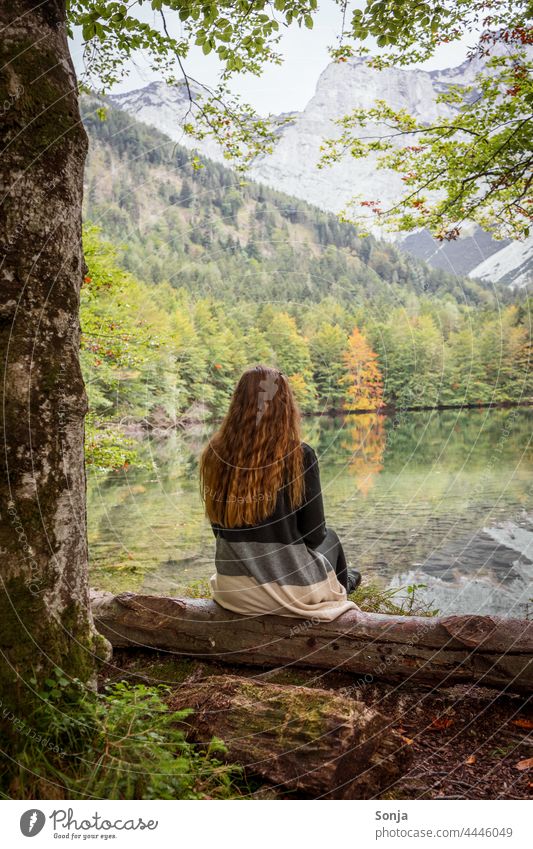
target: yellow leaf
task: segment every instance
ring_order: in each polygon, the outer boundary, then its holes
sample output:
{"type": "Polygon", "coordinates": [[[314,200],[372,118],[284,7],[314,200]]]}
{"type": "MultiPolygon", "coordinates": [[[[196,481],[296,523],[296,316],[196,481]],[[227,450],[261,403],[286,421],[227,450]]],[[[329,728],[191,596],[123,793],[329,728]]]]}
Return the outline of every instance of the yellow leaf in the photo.
{"type": "Polygon", "coordinates": [[[399,735],[402,741],[408,745],[412,745],[414,742],[414,740],[401,734],[399,735]]]}

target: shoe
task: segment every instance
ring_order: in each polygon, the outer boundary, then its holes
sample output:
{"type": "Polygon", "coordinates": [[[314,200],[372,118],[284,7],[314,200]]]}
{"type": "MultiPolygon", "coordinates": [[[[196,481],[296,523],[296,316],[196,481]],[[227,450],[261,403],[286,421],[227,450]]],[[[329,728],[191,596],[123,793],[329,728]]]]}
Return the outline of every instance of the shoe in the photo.
{"type": "Polygon", "coordinates": [[[354,569],[348,569],[348,581],[347,594],[351,594],[357,589],[361,582],[362,576],[360,572],[354,569]]]}

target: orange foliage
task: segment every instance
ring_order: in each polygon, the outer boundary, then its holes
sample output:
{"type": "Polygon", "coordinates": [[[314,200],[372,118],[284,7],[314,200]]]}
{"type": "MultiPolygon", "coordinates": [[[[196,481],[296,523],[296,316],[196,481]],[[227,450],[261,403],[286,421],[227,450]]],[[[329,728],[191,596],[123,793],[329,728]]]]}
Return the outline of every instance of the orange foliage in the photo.
{"type": "Polygon", "coordinates": [[[349,410],[376,410],[382,405],[383,397],[383,379],[377,361],[377,355],[370,346],[364,335],[355,327],[350,337],[347,350],[344,354],[344,361],[347,367],[349,374],[345,380],[347,388],[345,408],[349,410]]]}
{"type": "Polygon", "coordinates": [[[383,457],[386,439],[383,417],[373,414],[347,416],[344,423],[347,440],[342,443],[343,448],[350,450],[351,456],[349,463],[349,470],[355,477],[357,489],[365,497],[374,485],[376,476],[383,470],[383,457]]]}

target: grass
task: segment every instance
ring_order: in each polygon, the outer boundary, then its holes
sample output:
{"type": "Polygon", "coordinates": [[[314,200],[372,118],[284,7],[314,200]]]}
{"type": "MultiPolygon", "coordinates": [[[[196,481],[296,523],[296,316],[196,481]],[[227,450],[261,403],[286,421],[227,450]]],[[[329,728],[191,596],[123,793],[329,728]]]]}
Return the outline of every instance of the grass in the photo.
{"type": "Polygon", "coordinates": [[[425,601],[420,598],[420,591],[426,588],[426,584],[411,584],[405,586],[385,589],[376,583],[363,580],[357,590],[349,595],[350,600],[354,601],[363,611],[375,613],[408,616],[418,616],[433,617],[439,614],[439,610],[433,607],[433,601],[425,601]]]}
{"type": "Polygon", "coordinates": [[[208,579],[199,579],[181,587],[180,587],[179,595],[187,598],[211,598],[211,589],[208,579]]]}

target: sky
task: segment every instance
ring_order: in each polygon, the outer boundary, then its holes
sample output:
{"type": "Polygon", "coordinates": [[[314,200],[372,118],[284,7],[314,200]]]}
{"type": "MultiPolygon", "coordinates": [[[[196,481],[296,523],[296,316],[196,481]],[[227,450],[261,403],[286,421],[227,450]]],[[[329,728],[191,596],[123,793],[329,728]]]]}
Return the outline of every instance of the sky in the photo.
{"type": "MultiPolygon", "coordinates": [[[[239,94],[261,114],[301,111],[314,94],[319,76],[330,62],[328,47],[334,46],[341,26],[341,11],[335,0],[322,0],[319,5],[313,30],[293,26],[287,28],[277,49],[284,57],[283,66],[267,66],[260,78],[250,75],[237,75],[232,85],[233,91],[239,94]]],[[[185,63],[185,71],[200,82],[210,86],[216,84],[219,68],[216,57],[210,55],[206,57],[198,47],[193,46],[185,63]]],[[[122,92],[143,87],[159,77],[149,67],[146,58],[140,53],[134,64],[128,63],[128,76],[112,90],[122,92]]],[[[464,61],[469,41],[442,46],[430,60],[419,66],[428,70],[455,66],[464,61]]],[[[78,75],[83,70],[81,40],[80,34],[76,34],[72,47],[72,52],[78,75]]],[[[166,16],[171,34],[177,35],[181,29],[177,16],[167,11],[166,16]]],[[[145,7],[142,12],[143,19],[157,26],[159,20],[156,14],[145,7]]],[[[356,0],[350,7],[364,7],[364,0],[356,0]]]]}

